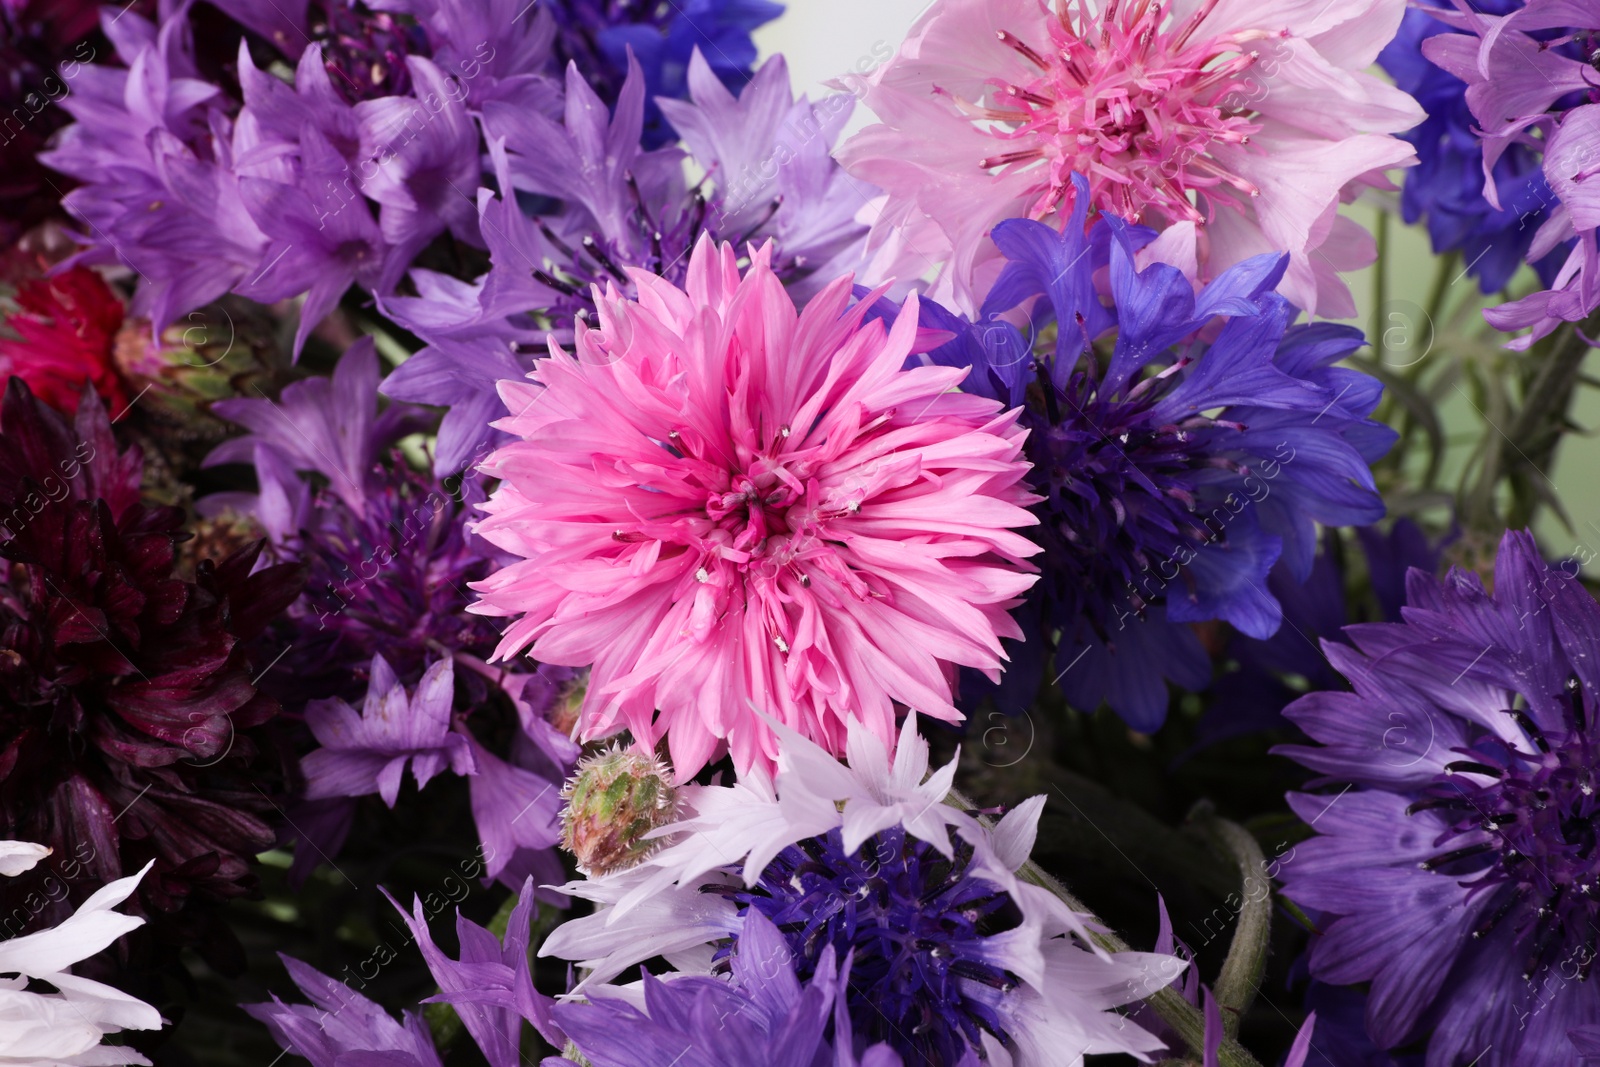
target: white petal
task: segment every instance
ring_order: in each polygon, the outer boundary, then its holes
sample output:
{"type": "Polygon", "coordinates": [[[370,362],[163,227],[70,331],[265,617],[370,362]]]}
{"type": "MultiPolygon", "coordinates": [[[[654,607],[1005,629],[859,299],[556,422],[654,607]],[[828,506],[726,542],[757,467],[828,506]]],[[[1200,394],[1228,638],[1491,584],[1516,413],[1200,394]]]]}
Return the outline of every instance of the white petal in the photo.
{"type": "Polygon", "coordinates": [[[0,942],[0,973],[18,973],[49,980],[51,976],[67,971],[72,965],[102,950],[118,938],[145,923],[142,918],[124,915],[111,910],[129,896],[153,864],[153,859],[137,874],[117,880],[96,891],[73,915],[54,928],[0,942]]]}
{"type": "Polygon", "coordinates": [[[1013,871],[1018,869],[1030,858],[1036,839],[1039,818],[1044,808],[1046,799],[1044,795],[1038,795],[1023,802],[1004,815],[996,825],[992,833],[991,846],[998,860],[1013,871]]]}
{"type": "Polygon", "coordinates": [[[594,969],[572,992],[579,993],[589,985],[608,981],[627,968],[657,955],[684,952],[731,935],[740,927],[736,905],[725,898],[691,888],[662,891],[620,917],[610,916],[607,910],[560,924],[539,949],[540,956],[551,955],[578,961],[581,967],[594,969]]]}
{"type": "Polygon", "coordinates": [[[32,868],[42,859],[51,853],[51,849],[42,845],[21,841],[5,840],[0,842],[0,876],[15,877],[32,868]]]}

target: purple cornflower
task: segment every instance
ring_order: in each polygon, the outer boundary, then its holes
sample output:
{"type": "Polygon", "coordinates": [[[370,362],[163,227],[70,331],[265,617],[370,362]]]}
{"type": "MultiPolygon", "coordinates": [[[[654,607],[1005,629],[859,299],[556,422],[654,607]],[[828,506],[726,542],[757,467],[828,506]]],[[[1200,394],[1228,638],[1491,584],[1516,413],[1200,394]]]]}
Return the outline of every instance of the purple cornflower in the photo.
{"type": "MultiPolygon", "coordinates": [[[[1600,223],[1600,184],[1591,158],[1600,123],[1592,63],[1596,43],[1600,36],[1600,4],[1592,0],[1532,0],[1503,18],[1470,7],[1438,15],[1466,33],[1439,33],[1422,43],[1422,53],[1443,70],[1466,82],[1465,100],[1481,133],[1485,199],[1495,208],[1511,208],[1515,188],[1501,187],[1501,161],[1509,158],[1514,171],[1528,154],[1542,154],[1544,176],[1551,197],[1525,257],[1535,263],[1565,245],[1571,248],[1547,288],[1484,313],[1491,325],[1506,332],[1531,328],[1507,347],[1523,349],[1564,323],[1582,321],[1600,305],[1600,256],[1595,235],[1600,223]]],[[[1524,211],[1523,221],[1539,222],[1538,213],[1524,211]]]]}
{"type": "Polygon", "coordinates": [[[1177,269],[1156,262],[1140,270],[1139,252],[1152,233],[1107,215],[1086,235],[1086,195],[1062,231],[1026,219],[1003,222],[992,234],[1007,261],[975,325],[925,302],[923,326],[957,335],[924,357],[935,363],[973,368],[962,388],[1023,408],[1039,516],[1043,577],[1020,616],[1035,635],[1014,652],[1021,704],[1027,704],[1053,650],[1052,674],[1072,705],[1091,711],[1105,701],[1137,730],[1154,731],[1166,718],[1168,678],[1192,690],[1206,686],[1210,663],[1188,624],[1221,618],[1251,637],[1270,638],[1282,621],[1282,605],[1269,588],[1268,575],[1277,562],[1302,581],[1312,570],[1316,525],[1370,524],[1384,514],[1368,465],[1390,447],[1395,433],[1370,419],[1382,388],[1369,376],[1333,366],[1364,343],[1359,330],[1327,324],[1291,325],[1298,312],[1272,290],[1285,267],[1284,256],[1264,254],[1235,265],[1197,292],[1177,269]],[[1029,307],[1029,337],[1000,316],[1029,307]],[[1095,277],[1108,270],[1110,303],[1104,302],[1095,277]]]}
{"type": "MultiPolygon", "coordinates": [[[[485,665],[500,637],[491,620],[466,613],[471,583],[493,571],[498,556],[465,527],[471,505],[485,496],[478,474],[440,481],[415,470],[393,446],[400,437],[425,427],[417,409],[398,403],[379,411],[379,366],[373,343],[366,338],[350,348],[329,378],[312,378],[286,387],[280,400],[234,399],[215,404],[215,412],[253,431],[216,449],[207,463],[253,461],[260,486],[258,495],[219,494],[204,503],[208,511],[231,509],[252,513],[268,533],[274,554],[305,566],[308,586],[277,629],[282,659],[272,675],[279,698],[303,713],[321,747],[305,757],[309,811],[299,825],[331,857],[351,828],[353,798],[378,791],[392,807],[408,758],[420,789],[446,764],[469,781],[472,810],[486,851],[487,876],[514,884],[535,871],[546,881],[560,876],[554,853],[560,785],[578,750],[546,717],[573,671],[530,664],[510,670],[485,665]],[[510,748],[493,753],[457,719],[516,719],[510,748]],[[349,703],[367,706],[359,718],[349,703]]],[[[297,855],[297,873],[315,858],[315,850],[302,848],[297,855]]]]}
{"type": "MultiPolygon", "coordinates": [[[[406,60],[409,55],[429,56],[431,49],[424,29],[388,11],[372,11],[344,0],[318,0],[316,15],[308,29],[320,49],[323,62],[341,96],[352,103],[379,97],[407,95],[412,89],[406,60]]],[[[274,41],[288,57],[305,43],[305,35],[292,35],[283,42],[274,41]]],[[[233,0],[232,8],[259,6],[251,0],[233,0]]]]}
{"type": "MultiPolygon", "coordinates": [[[[532,1023],[542,1036],[560,1048],[565,1037],[550,1021],[551,1001],[534,990],[528,943],[530,924],[536,909],[532,880],[522,883],[516,904],[510,912],[504,942],[488,930],[457,915],[460,959],[450,959],[433,941],[420,897],[410,915],[390,897],[409,927],[441,992],[427,1001],[451,1003],[491,1067],[519,1067],[523,1062],[519,1049],[524,1022],[532,1023]]],[[[299,961],[285,956],[283,960],[292,978],[313,1004],[285,1004],[275,996],[271,1003],[245,1005],[243,1009],[267,1026],[284,1051],[304,1057],[318,1067],[438,1067],[442,1063],[422,1014],[407,1011],[399,1024],[378,1004],[299,961]]]]}
{"type": "Polygon", "coordinates": [[[611,113],[574,66],[569,68],[563,121],[505,103],[490,103],[483,113],[500,194],[480,192],[480,231],[490,251],[491,270],[474,284],[419,270],[411,275],[420,296],[385,300],[385,311],[429,344],[385,381],[385,392],[399,399],[452,407],[440,430],[436,470],[453,473],[497,439],[488,424],[505,413],[495,388],[499,380],[524,377],[551,334],[566,342],[577,317],[592,315],[594,286],[632,290],[629,268],[642,268],[681,283],[693,245],[704,234],[744,246],[774,239],[774,269],[801,299],[854,264],[866,232],[854,219],[871,192],[844,174],[828,153],[854,102],[846,93],[815,104],[793,98],[781,56],[766,62],[736,99],[721,85],[707,61],[696,55],[688,71],[692,101],[664,103],[707,179],[691,189],[684,178],[684,154],[677,149],[645,150],[639,145],[645,110],[645,80],[636,63],[611,113]],[[527,215],[525,204],[543,205],[527,215]]]}
{"type": "Polygon", "coordinates": [[[162,328],[183,314],[222,296],[258,271],[268,240],[246,209],[233,166],[235,139],[227,102],[218,87],[199,78],[186,19],[173,18],[156,25],[128,11],[119,18],[112,42],[126,69],[97,64],[84,66],[61,106],[77,120],[60,133],[56,147],[39,158],[82,183],[63,198],[63,206],[82,224],[83,262],[125,264],[139,275],[132,310],[162,328]]]}
{"type": "Polygon", "coordinates": [[[386,292],[400,278],[404,268],[434,237],[447,230],[469,244],[479,243],[473,195],[480,176],[478,127],[466,106],[461,85],[428,59],[413,56],[406,61],[416,97],[385,97],[362,102],[355,107],[360,139],[358,164],[344,173],[358,177],[362,193],[376,203],[383,237],[394,250],[377,289],[386,292]]]}
{"type": "MultiPolygon", "coordinates": [[[[504,940],[458,915],[459,959],[452,959],[435,944],[419,899],[410,914],[400,909],[441,992],[427,1001],[450,1003],[490,1067],[514,1067],[525,1062],[519,1051],[526,1023],[557,1048],[573,1045],[593,1067],[778,1067],[902,1067],[902,1058],[883,1042],[859,1049],[845,993],[851,982],[851,958],[840,961],[831,945],[823,949],[807,979],[795,973],[800,964],[783,933],[760,913],[751,913],[732,942],[728,977],[671,974],[658,978],[646,973],[641,987],[629,991],[602,987],[590,1001],[553,1002],[535,990],[527,947],[535,896],[529,881],[510,914],[504,940]]],[[[420,1014],[407,1011],[399,1024],[376,1003],[295,959],[282,957],[289,974],[312,1004],[265,1003],[245,1005],[245,1010],[268,1027],[279,1046],[322,1067],[435,1067],[442,1063],[420,1014]]],[[[949,1067],[979,1067],[980,1058],[969,1052],[948,1061],[949,1067]]],[[[543,1061],[549,1067],[573,1062],[553,1056],[543,1061]]]]}
{"type": "Polygon", "coordinates": [[[292,979],[311,1004],[286,1004],[275,995],[270,1003],[245,1004],[242,1009],[268,1027],[275,1041],[286,1051],[308,1059],[314,1067],[341,1067],[356,1063],[372,1067],[443,1067],[427,1025],[420,1013],[406,1011],[398,1024],[381,1006],[338,981],[291,957],[280,956],[292,979]]]}
{"type": "Polygon", "coordinates": [[[1571,1062],[1567,1031],[1600,1023],[1600,1005],[1589,979],[1600,909],[1600,858],[1596,852],[1596,777],[1600,772],[1600,607],[1576,578],[1576,564],[1546,566],[1531,535],[1512,531],[1501,542],[1491,594],[1476,575],[1456,569],[1443,580],[1412,570],[1403,622],[1365,624],[1344,631],[1354,647],[1328,642],[1323,649],[1354,692],[1312,692],[1284,712],[1319,745],[1278,749],[1345,789],[1328,795],[1290,794],[1291,807],[1318,832],[1284,863],[1284,892],[1303,908],[1324,914],[1308,960],[1313,977],[1335,985],[1371,983],[1364,1017],[1367,1033],[1381,1049],[1424,1041],[1429,1064],[1477,1062],[1482,1067],[1571,1062]]]}
{"type": "Polygon", "coordinates": [[[294,352],[353,285],[377,293],[389,292],[423,249],[445,234],[467,246],[481,246],[474,198],[481,177],[478,108],[489,99],[519,108],[554,110],[561,95],[546,71],[554,29],[547,15],[523,19],[514,30],[506,3],[444,5],[425,26],[403,33],[391,14],[354,13],[337,0],[322,19],[310,21],[305,2],[268,11],[255,4],[225,3],[226,10],[297,62],[292,85],[256,67],[247,39],[239,42],[236,85],[203,79],[194,51],[187,4],[164,9],[158,24],[126,12],[111,35],[126,69],[88,65],[62,105],[76,118],[44,160],[82,183],[63,203],[82,225],[83,261],[126,265],[140,276],[133,310],[152,319],[157,329],[230,291],[268,304],[305,294],[294,352]],[[502,16],[507,30],[480,43],[488,51],[465,53],[453,42],[502,16]]]}
{"type": "Polygon", "coordinates": [[[476,773],[468,738],[451,730],[454,687],[452,662],[445,658],[428,667],[410,696],[381,655],[373,658],[364,706],[360,713],[338,698],[312,702],[306,709],[306,720],[321,747],[304,758],[301,766],[307,780],[307,798],[352,797],[378,792],[389,807],[394,807],[407,764],[420,790],[447,765],[458,776],[476,773]]]}
{"type": "Polygon", "coordinates": [[[209,511],[225,505],[257,515],[279,555],[304,561],[308,568],[307,592],[289,613],[296,631],[290,675],[301,680],[307,696],[360,696],[347,687],[379,652],[412,685],[441,647],[488,657],[499,637],[493,626],[462,613],[471,596],[466,583],[489,573],[489,548],[464,530],[466,509],[480,491],[473,480],[444,485],[415,471],[391,449],[398,439],[427,425],[419,409],[396,403],[379,412],[379,363],[370,338],[353,344],[329,378],[311,378],[285,387],[280,401],[240,398],[216,403],[214,412],[253,431],[217,447],[206,463],[254,462],[261,485],[259,497],[213,497],[209,511]],[[316,488],[306,474],[321,476],[316,488]]]}
{"type": "Polygon", "coordinates": [[[264,268],[235,288],[238,293],[266,304],[305,293],[293,349],[299,353],[312,329],[330,312],[353,283],[370,289],[379,286],[386,259],[393,259],[378,222],[364,209],[348,210],[335,189],[349,168],[317,128],[307,124],[299,138],[303,172],[295,183],[248,177],[240,178],[240,194],[248,211],[269,240],[264,268]]]}
{"type": "MultiPolygon", "coordinates": [[[[1494,164],[1491,182],[1501,196],[1498,208],[1484,197],[1483,147],[1466,97],[1467,83],[1426,59],[1423,44],[1435,35],[1456,32],[1433,15],[1454,12],[1444,2],[1408,8],[1397,35],[1379,55],[1379,63],[1427,112],[1426,120],[1401,137],[1417,148],[1418,165],[1405,171],[1400,213],[1407,224],[1425,220],[1435,254],[1457,251],[1485,294],[1502,290],[1525,259],[1554,202],[1540,166],[1536,148],[1514,143],[1494,164]]],[[[1565,249],[1555,249],[1533,263],[1548,286],[1565,257],[1565,249]]],[[[1486,13],[1503,15],[1522,7],[1521,0],[1480,0],[1473,6],[1486,13]]]]}
{"type": "Polygon", "coordinates": [[[415,21],[415,34],[425,39],[425,46],[412,45],[410,54],[427,54],[445,75],[456,80],[465,92],[468,105],[476,111],[492,99],[548,113],[560,108],[560,87],[551,76],[560,68],[554,50],[558,31],[548,3],[529,4],[524,0],[386,0],[383,6],[394,12],[409,14],[415,21]]]}
{"type": "Polygon", "coordinates": [[[433,941],[421,899],[415,899],[410,915],[391,899],[412,931],[426,963],[441,991],[433,1000],[451,1003],[486,1058],[496,1067],[511,1067],[520,1061],[519,1045],[524,1022],[530,1023],[547,1040],[560,1047],[563,1034],[551,1021],[552,1002],[534,988],[529,941],[531,921],[537,910],[532,877],[521,884],[518,902],[510,913],[503,941],[486,929],[457,914],[456,930],[460,958],[452,959],[433,941]]]}

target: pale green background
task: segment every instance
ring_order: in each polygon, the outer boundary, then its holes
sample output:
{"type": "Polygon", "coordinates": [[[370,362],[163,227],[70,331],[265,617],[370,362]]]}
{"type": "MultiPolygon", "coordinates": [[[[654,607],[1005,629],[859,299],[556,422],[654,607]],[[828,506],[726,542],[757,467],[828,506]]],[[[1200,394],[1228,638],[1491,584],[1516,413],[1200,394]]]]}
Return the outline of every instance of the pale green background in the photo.
{"type": "MultiPolygon", "coordinates": [[[[796,89],[817,98],[831,91],[823,83],[844,72],[868,67],[887,48],[896,48],[917,16],[929,6],[929,0],[791,0],[787,13],[755,34],[764,57],[778,51],[786,56],[796,89]]],[[[1547,471],[1576,526],[1576,533],[1569,533],[1550,514],[1538,525],[1542,543],[1553,556],[1600,554],[1600,439],[1571,433],[1560,447],[1554,469],[1547,471]]],[[[1435,262],[1422,229],[1402,226],[1396,213],[1389,222],[1388,291],[1391,308],[1397,300],[1423,306],[1435,273],[1435,262]]],[[[1452,486],[1462,453],[1483,433],[1493,434],[1460,393],[1452,393],[1453,401],[1444,407],[1444,420],[1457,446],[1446,474],[1452,486]]],[[[1359,305],[1357,324],[1374,334],[1373,283],[1370,270],[1347,277],[1359,305]]],[[[1582,389],[1574,407],[1575,421],[1582,427],[1600,426],[1600,390],[1582,389]]],[[[1359,203],[1346,209],[1371,230],[1378,209],[1375,203],[1359,203]]],[[[1384,329],[1408,330],[1412,324],[1391,310],[1380,325],[1384,329]]],[[[871,119],[864,108],[858,108],[849,128],[856,129],[871,119]]],[[[1451,288],[1465,297],[1475,284],[1465,278],[1451,288]]],[[[1587,372],[1600,378],[1600,357],[1591,357],[1587,372]]],[[[1600,574],[1600,558],[1590,571],[1600,574]]]]}

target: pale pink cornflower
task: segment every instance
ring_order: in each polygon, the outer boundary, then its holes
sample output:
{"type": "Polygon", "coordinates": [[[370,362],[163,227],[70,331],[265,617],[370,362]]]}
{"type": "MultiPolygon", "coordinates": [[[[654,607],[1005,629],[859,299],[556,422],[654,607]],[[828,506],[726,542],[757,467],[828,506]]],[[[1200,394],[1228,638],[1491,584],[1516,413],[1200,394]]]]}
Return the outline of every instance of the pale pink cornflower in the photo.
{"type": "Polygon", "coordinates": [[[1375,259],[1373,238],[1336,209],[1364,185],[1388,186],[1382,170],[1415,162],[1412,148],[1393,136],[1425,117],[1411,96],[1364,72],[1399,27],[1404,0],[935,0],[894,57],[869,75],[845,79],[881,120],[843,145],[837,155],[850,173],[885,190],[870,240],[873,274],[912,280],[938,270],[932,295],[975,312],[1001,264],[988,232],[998,221],[1019,216],[1063,224],[1073,208],[1073,172],[1086,176],[1094,208],[1165,231],[1146,254],[1179,267],[1199,282],[1259,252],[1287,251],[1292,259],[1280,289],[1292,302],[1318,315],[1353,316],[1356,307],[1340,275],[1375,259]]]}
{"type": "Polygon", "coordinates": [[[590,739],[628,728],[642,748],[665,736],[680,781],[727,748],[739,769],[775,766],[777,738],[756,707],[835,754],[843,751],[852,719],[892,747],[898,710],[959,721],[950,693],[956,664],[997,674],[1004,660],[999,638],[1021,636],[1008,612],[1036,578],[1024,559],[1039,549],[1013,528],[1032,525],[1022,449],[1025,431],[993,401],[955,391],[966,369],[904,365],[917,337],[917,303],[909,301],[891,327],[865,318],[877,294],[851,305],[852,277],[839,277],[798,313],[760,249],[742,277],[734,249],[702,239],[692,254],[685,290],[647,272],[632,269],[638,300],[596,291],[599,327],[578,326],[571,355],[555,344],[526,381],[503,381],[499,390],[512,414],[495,425],[519,438],[490,457],[483,470],[502,481],[476,531],[520,559],[478,584],[477,613],[512,617],[496,656],[527,653],[546,663],[593,666],[578,729],[590,739]]]}

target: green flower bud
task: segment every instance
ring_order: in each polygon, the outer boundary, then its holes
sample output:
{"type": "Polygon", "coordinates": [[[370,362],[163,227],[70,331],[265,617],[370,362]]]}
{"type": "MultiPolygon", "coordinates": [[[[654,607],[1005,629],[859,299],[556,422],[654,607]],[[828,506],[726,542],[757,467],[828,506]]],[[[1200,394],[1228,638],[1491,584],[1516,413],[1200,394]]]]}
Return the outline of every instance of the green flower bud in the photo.
{"type": "Polygon", "coordinates": [[[555,729],[567,738],[575,737],[580,717],[580,710],[586,696],[589,671],[585,668],[564,684],[545,715],[555,729]]]}
{"type": "Polygon", "coordinates": [[[636,866],[661,845],[661,839],[646,839],[646,833],[677,820],[678,800],[671,769],[660,760],[615,746],[583,759],[561,792],[567,803],[562,816],[562,845],[576,857],[579,870],[593,878],[636,866]]]}

